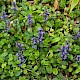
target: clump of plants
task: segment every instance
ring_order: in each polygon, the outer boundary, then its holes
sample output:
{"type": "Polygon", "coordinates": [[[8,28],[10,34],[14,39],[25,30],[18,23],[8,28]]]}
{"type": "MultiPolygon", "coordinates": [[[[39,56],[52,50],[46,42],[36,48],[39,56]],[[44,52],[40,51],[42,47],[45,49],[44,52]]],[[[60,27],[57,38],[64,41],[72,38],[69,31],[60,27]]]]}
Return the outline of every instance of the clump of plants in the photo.
{"type": "Polygon", "coordinates": [[[20,2],[18,6],[16,3],[17,2],[12,2],[12,3],[8,8],[8,12],[5,11],[5,7],[2,8],[2,12],[0,14],[0,22],[1,20],[0,27],[0,79],[3,80],[46,80],[52,79],[57,80],[67,80],[65,79],[74,80],[79,80],[80,78],[80,22],[78,18],[76,19],[72,16],[74,16],[74,13],[68,14],[70,13],[66,12],[67,15],[60,11],[55,11],[53,7],[47,4],[44,7],[42,3],[38,4],[31,4],[29,3],[24,0],[21,4],[20,2]]]}

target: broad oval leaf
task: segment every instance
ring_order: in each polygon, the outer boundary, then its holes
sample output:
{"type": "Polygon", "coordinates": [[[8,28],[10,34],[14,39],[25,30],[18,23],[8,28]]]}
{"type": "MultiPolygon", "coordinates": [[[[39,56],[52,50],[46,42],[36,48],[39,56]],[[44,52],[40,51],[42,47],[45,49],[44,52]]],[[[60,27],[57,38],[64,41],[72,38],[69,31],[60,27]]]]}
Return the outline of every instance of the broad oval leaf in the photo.
{"type": "Polygon", "coordinates": [[[55,43],[59,41],[60,41],[60,37],[57,37],[53,39],[52,42],[55,43]]]}
{"type": "Polygon", "coordinates": [[[53,74],[56,75],[58,74],[58,69],[56,68],[53,69],[53,74]]]}

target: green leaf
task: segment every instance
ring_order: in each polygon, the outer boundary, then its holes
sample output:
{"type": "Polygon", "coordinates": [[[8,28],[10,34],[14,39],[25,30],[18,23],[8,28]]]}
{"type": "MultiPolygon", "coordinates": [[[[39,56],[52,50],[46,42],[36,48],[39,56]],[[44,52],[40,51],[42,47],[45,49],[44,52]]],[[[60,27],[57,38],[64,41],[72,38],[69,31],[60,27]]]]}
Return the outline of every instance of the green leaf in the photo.
{"type": "Polygon", "coordinates": [[[19,80],[25,80],[25,77],[19,77],[19,80]]]}
{"type": "Polygon", "coordinates": [[[66,4],[66,0],[60,0],[60,6],[63,10],[65,8],[66,4]]]}
{"type": "Polygon", "coordinates": [[[48,42],[51,40],[48,38],[47,37],[44,41],[44,45],[45,47],[49,45],[48,42]]]}
{"type": "Polygon", "coordinates": [[[16,71],[15,74],[15,76],[18,76],[22,73],[20,71],[16,71]]]}
{"type": "Polygon", "coordinates": [[[3,74],[3,75],[0,76],[1,78],[2,79],[6,77],[7,76],[3,74]]]}
{"type": "Polygon", "coordinates": [[[80,73],[80,67],[79,65],[77,69],[76,69],[74,73],[76,73],[74,74],[80,73]]]}
{"type": "Polygon", "coordinates": [[[48,0],[42,0],[42,3],[46,3],[50,1],[48,0]]]}
{"type": "Polygon", "coordinates": [[[50,60],[53,56],[53,51],[51,50],[49,51],[50,55],[49,53],[49,58],[50,60]]]}
{"type": "Polygon", "coordinates": [[[14,29],[13,26],[10,30],[12,33],[16,31],[14,29]]]}
{"type": "Polygon", "coordinates": [[[16,70],[21,70],[19,69],[21,68],[16,66],[16,70]]]}
{"type": "Polygon", "coordinates": [[[23,9],[23,10],[27,11],[27,5],[26,7],[25,3],[22,3],[21,5],[23,9]]]}
{"type": "Polygon", "coordinates": [[[9,57],[9,61],[12,61],[13,59],[13,57],[9,57]]]}
{"type": "Polygon", "coordinates": [[[35,72],[38,68],[37,64],[36,67],[35,65],[33,69],[35,72]]]}
{"type": "Polygon", "coordinates": [[[72,72],[73,69],[70,67],[69,68],[69,72],[72,72]]]}
{"type": "Polygon", "coordinates": [[[79,0],[72,0],[70,11],[70,13],[71,13],[74,7],[78,4],[79,0]]]}
{"type": "Polygon", "coordinates": [[[59,41],[60,41],[60,37],[57,37],[53,39],[52,42],[55,43],[59,41]]]}
{"type": "Polygon", "coordinates": [[[4,29],[5,22],[3,21],[1,22],[0,23],[0,29],[4,29]]]}
{"type": "Polygon", "coordinates": [[[6,53],[5,51],[1,56],[1,57],[5,58],[4,57],[8,55],[7,51],[6,53]]]}
{"type": "Polygon", "coordinates": [[[39,3],[37,2],[41,0],[34,0],[34,3],[37,4],[39,3]]]}
{"type": "Polygon", "coordinates": [[[39,56],[39,51],[35,51],[35,54],[34,55],[36,60],[39,56]]]}
{"type": "Polygon", "coordinates": [[[61,66],[63,67],[61,68],[66,69],[66,66],[64,65],[61,66]]]}
{"type": "Polygon", "coordinates": [[[73,67],[77,67],[78,65],[78,63],[73,63],[72,65],[73,67]]]}
{"type": "Polygon", "coordinates": [[[73,55],[69,55],[69,57],[72,61],[73,59],[73,55]]]}
{"type": "Polygon", "coordinates": [[[43,66],[39,68],[39,71],[44,74],[46,74],[46,71],[44,66],[43,66]]]}
{"type": "Polygon", "coordinates": [[[53,69],[53,74],[56,75],[58,74],[58,69],[56,68],[53,69]]]}
{"type": "Polygon", "coordinates": [[[54,80],[60,80],[58,78],[54,78],[54,80]]]}
{"type": "Polygon", "coordinates": [[[9,34],[7,33],[2,34],[4,35],[5,38],[7,36],[8,38],[9,34]]]}
{"type": "Polygon", "coordinates": [[[14,74],[13,72],[10,72],[10,73],[11,78],[14,74]]]}
{"type": "Polygon", "coordinates": [[[25,68],[26,66],[26,64],[22,64],[22,66],[20,67],[25,68]]]}
{"type": "Polygon", "coordinates": [[[6,67],[6,63],[7,62],[3,63],[1,67],[3,68],[6,67]]]}
{"type": "Polygon", "coordinates": [[[1,56],[0,58],[0,63],[3,63],[4,61],[4,60],[1,56]]]}
{"type": "Polygon", "coordinates": [[[50,65],[49,61],[42,60],[41,63],[43,65],[50,65]]]}
{"type": "Polygon", "coordinates": [[[0,33],[0,38],[4,36],[2,35],[4,34],[0,33]]]}
{"type": "Polygon", "coordinates": [[[5,44],[7,40],[6,39],[2,39],[0,42],[0,48],[5,44]]]}
{"type": "Polygon", "coordinates": [[[52,72],[52,66],[46,66],[46,70],[50,75],[52,72]]]}
{"type": "Polygon", "coordinates": [[[23,73],[26,74],[28,73],[26,69],[25,68],[23,73]]]}
{"type": "Polygon", "coordinates": [[[75,72],[75,74],[78,74],[80,71],[80,69],[76,69],[75,72]]]}
{"type": "Polygon", "coordinates": [[[8,44],[8,48],[12,47],[10,46],[12,45],[8,44]]]}
{"type": "Polygon", "coordinates": [[[21,13],[24,17],[25,16],[28,14],[24,11],[21,11],[21,13]]]}

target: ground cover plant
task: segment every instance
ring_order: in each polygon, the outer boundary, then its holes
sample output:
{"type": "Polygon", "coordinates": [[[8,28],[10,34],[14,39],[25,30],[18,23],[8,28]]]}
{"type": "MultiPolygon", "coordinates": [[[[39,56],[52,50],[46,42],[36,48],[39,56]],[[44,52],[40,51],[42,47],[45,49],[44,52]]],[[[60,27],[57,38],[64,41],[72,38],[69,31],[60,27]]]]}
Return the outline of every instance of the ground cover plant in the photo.
{"type": "MultiPolygon", "coordinates": [[[[0,80],[80,80],[80,17],[79,19],[80,15],[79,9],[80,11],[80,5],[77,5],[69,14],[70,9],[67,5],[69,4],[69,0],[61,0],[59,6],[60,4],[59,8],[57,7],[56,9],[50,5],[50,4],[46,2],[46,4],[36,2],[36,0],[34,2],[36,3],[32,4],[31,4],[25,0],[19,3],[18,0],[16,1],[12,1],[9,3],[5,3],[9,5],[6,7],[1,5],[0,14],[0,80]]],[[[1,3],[4,4],[4,1],[1,3]]]]}

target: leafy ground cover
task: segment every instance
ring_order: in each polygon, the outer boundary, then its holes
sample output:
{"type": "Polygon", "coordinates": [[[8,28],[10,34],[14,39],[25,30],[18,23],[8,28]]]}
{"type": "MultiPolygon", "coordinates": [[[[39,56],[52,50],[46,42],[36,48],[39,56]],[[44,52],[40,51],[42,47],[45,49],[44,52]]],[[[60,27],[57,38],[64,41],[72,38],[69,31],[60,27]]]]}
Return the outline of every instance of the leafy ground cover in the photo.
{"type": "MultiPolygon", "coordinates": [[[[47,0],[44,0],[39,3],[34,0],[34,4],[31,4],[25,0],[23,0],[23,1],[19,3],[18,1],[6,2],[3,6],[1,5],[0,11],[0,79],[3,80],[80,80],[80,17],[79,19],[80,15],[79,9],[80,11],[80,5],[77,5],[73,10],[71,13],[69,13],[70,9],[69,4],[69,0],[60,0],[59,4],[58,4],[56,8],[55,3],[54,1],[43,2],[47,0]],[[52,5],[54,2],[54,8],[52,5]],[[7,5],[9,6],[5,7],[7,3],[7,5]]],[[[4,0],[1,4],[4,4],[5,1],[4,0]]]]}

